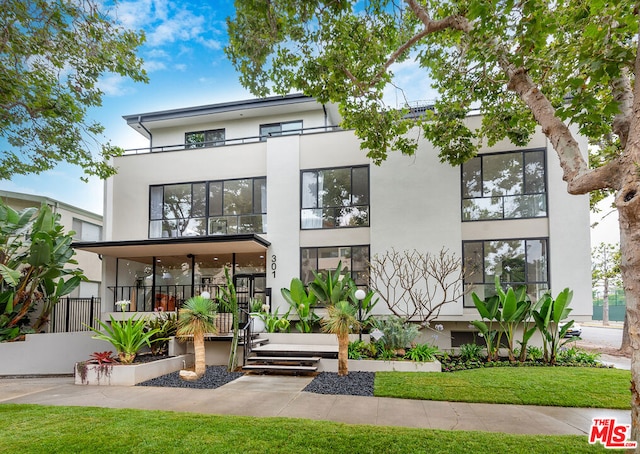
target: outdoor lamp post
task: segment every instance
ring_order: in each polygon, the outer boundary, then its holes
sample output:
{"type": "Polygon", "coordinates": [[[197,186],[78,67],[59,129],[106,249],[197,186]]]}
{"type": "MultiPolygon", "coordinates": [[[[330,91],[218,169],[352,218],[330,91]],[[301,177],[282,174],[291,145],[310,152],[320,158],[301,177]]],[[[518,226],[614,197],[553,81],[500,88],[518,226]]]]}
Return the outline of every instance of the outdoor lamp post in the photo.
{"type": "Polygon", "coordinates": [[[200,296],[206,299],[210,299],[211,295],[208,291],[204,291],[202,292],[201,292],[200,296]]]}
{"type": "Polygon", "coordinates": [[[358,289],[355,293],[355,297],[358,301],[358,312],[359,316],[358,321],[360,322],[359,335],[359,340],[362,341],[362,300],[366,297],[366,293],[363,289],[358,289]]]}

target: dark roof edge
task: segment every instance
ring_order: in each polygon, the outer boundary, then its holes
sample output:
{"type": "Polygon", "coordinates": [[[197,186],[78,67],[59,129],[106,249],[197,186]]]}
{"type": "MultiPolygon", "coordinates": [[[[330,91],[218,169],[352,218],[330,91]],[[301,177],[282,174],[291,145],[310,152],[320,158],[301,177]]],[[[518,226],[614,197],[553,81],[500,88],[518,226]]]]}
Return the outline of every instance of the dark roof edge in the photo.
{"type": "Polygon", "coordinates": [[[228,242],[241,242],[254,241],[266,247],[270,247],[271,243],[257,234],[239,234],[235,235],[220,235],[192,237],[168,238],[137,240],[106,241],[84,242],[74,242],[70,245],[75,248],[92,247],[104,247],[156,245],[175,244],[205,243],[228,242]]]}
{"type": "Polygon", "coordinates": [[[228,102],[206,105],[159,111],[122,116],[129,123],[137,123],[140,121],[155,121],[187,117],[240,110],[249,109],[259,107],[271,107],[275,106],[313,101],[316,99],[302,94],[298,93],[281,96],[277,96],[262,98],[257,98],[228,102]]]}

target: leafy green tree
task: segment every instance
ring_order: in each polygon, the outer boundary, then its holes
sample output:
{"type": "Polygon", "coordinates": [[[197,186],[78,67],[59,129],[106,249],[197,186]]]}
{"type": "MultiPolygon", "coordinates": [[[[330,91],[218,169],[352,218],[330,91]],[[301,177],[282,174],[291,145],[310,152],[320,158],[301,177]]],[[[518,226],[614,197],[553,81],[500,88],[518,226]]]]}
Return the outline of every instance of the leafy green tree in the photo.
{"type": "Polygon", "coordinates": [[[5,0],[0,9],[0,79],[2,87],[0,91],[0,134],[5,140],[0,153],[0,179],[8,179],[17,174],[39,173],[52,168],[61,161],[81,166],[86,174],[105,178],[115,173],[115,169],[107,163],[108,158],[122,154],[122,150],[107,143],[101,145],[101,154],[93,157],[89,141],[99,142],[104,127],[88,118],[87,109],[101,105],[103,93],[98,84],[101,74],[112,73],[138,81],[147,81],[147,77],[135,52],[145,39],[142,34],[122,28],[109,16],[102,3],[95,0],[5,0]]]}
{"type": "Polygon", "coordinates": [[[592,250],[592,282],[593,286],[602,285],[603,293],[603,325],[609,325],[609,296],[610,286],[618,286],[620,278],[620,251],[618,246],[611,244],[601,243],[592,250]]]}
{"type": "MultiPolygon", "coordinates": [[[[620,0],[499,1],[471,0],[370,0],[364,3],[328,0],[282,0],[265,2],[236,1],[236,16],[228,21],[230,41],[225,51],[241,74],[241,83],[258,95],[301,91],[321,101],[338,103],[343,119],[343,127],[353,128],[369,158],[380,164],[391,150],[413,155],[419,139],[405,134],[415,127],[438,148],[441,161],[457,165],[473,157],[483,143],[491,145],[506,138],[516,145],[526,145],[536,126],[540,126],[559,158],[569,194],[614,194],[620,221],[621,270],[626,292],[628,325],[640,325],[640,234],[640,174],[636,169],[640,158],[640,86],[634,82],[640,67],[638,30],[639,2],[620,0]],[[394,86],[393,71],[394,65],[411,59],[431,79],[440,96],[431,109],[391,108],[384,104],[384,89],[394,86]],[[483,118],[479,128],[471,130],[465,119],[470,108],[478,108],[483,118]],[[581,144],[577,132],[591,141],[593,153],[581,144]]],[[[632,439],[640,439],[640,331],[630,330],[632,349],[632,439]]]]}
{"type": "Polygon", "coordinates": [[[38,332],[44,328],[55,305],[61,297],[73,291],[85,277],[80,269],[72,267],[78,263],[73,258],[74,252],[70,245],[73,239],[73,232],[65,232],[60,223],[60,215],[55,213],[44,203],[40,209],[28,208],[19,212],[6,205],[0,199],[0,341],[15,339],[22,332],[38,332]],[[39,308],[40,312],[32,325],[30,322],[30,313],[39,308]]]}

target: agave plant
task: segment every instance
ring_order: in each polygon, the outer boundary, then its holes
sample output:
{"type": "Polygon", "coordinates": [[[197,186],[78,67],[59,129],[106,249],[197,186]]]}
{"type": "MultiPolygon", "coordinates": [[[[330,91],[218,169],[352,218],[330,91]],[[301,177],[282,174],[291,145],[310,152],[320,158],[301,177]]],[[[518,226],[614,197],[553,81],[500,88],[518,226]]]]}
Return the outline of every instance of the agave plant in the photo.
{"type": "Polygon", "coordinates": [[[90,327],[89,328],[96,333],[92,338],[106,341],[111,343],[117,351],[120,362],[124,364],[129,364],[133,362],[138,351],[145,345],[151,347],[152,342],[158,342],[165,339],[159,338],[153,338],[159,330],[155,329],[145,330],[147,321],[144,318],[132,316],[123,320],[115,320],[112,314],[110,316],[110,323],[106,323],[100,320],[97,320],[103,331],[90,327]]]}
{"type": "Polygon", "coordinates": [[[179,310],[177,336],[193,336],[195,360],[195,371],[197,378],[202,377],[206,371],[205,350],[204,335],[207,333],[216,333],[215,321],[216,315],[216,305],[213,300],[199,296],[195,296],[188,299],[179,310]]]}

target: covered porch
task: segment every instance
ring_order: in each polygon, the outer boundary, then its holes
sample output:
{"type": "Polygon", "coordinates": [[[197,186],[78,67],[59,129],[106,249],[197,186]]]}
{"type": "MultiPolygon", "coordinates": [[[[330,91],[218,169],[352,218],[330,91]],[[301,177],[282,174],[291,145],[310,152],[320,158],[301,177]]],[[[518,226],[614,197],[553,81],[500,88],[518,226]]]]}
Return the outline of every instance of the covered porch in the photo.
{"type": "Polygon", "coordinates": [[[215,297],[221,286],[226,285],[224,270],[228,268],[238,295],[238,302],[243,305],[258,300],[269,305],[270,289],[266,287],[266,252],[270,243],[257,234],[233,235],[121,241],[79,242],[72,244],[74,248],[98,254],[103,261],[104,278],[103,312],[118,312],[122,310],[114,304],[125,299],[131,303],[123,310],[133,312],[176,311],[186,299],[206,291],[215,297]]]}

